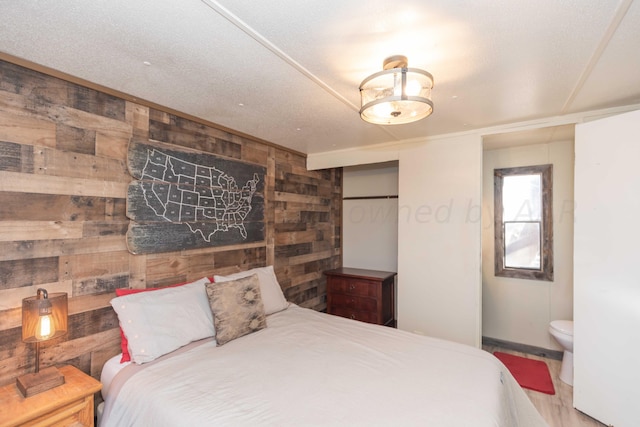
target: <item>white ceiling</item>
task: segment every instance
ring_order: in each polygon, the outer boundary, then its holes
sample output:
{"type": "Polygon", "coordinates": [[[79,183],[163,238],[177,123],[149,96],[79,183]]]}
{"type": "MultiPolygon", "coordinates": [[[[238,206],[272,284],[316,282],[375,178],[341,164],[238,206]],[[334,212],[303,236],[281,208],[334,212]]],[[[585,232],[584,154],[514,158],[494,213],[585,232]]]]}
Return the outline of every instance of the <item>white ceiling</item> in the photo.
{"type": "Polygon", "coordinates": [[[0,2],[0,51],[239,131],[308,154],[432,136],[640,103],[640,2],[631,0],[314,0],[93,0],[4,0],[0,2]],[[414,124],[378,127],[359,119],[359,83],[370,74],[381,70],[383,58],[397,54],[408,55],[410,67],[423,68],[434,75],[434,115],[414,124]]]}

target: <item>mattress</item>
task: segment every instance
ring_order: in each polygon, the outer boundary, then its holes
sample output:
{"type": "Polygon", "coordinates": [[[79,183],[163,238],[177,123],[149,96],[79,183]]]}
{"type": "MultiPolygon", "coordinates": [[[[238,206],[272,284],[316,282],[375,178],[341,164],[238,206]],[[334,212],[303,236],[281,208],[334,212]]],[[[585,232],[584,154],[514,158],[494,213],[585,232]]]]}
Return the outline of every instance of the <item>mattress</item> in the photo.
{"type": "Polygon", "coordinates": [[[102,385],[101,394],[105,400],[109,391],[111,383],[113,379],[117,374],[119,372],[132,362],[128,362],[120,363],[122,357],[121,353],[109,359],[104,365],[102,369],[100,379],[102,385]]]}
{"type": "Polygon", "coordinates": [[[107,389],[100,426],[211,426],[215,425],[250,426],[387,426],[392,425],[475,426],[542,426],[546,424],[504,365],[491,354],[469,346],[316,312],[312,310],[292,306],[267,318],[267,328],[217,347],[213,339],[199,341],[148,364],[130,364],[116,373],[107,389]]]}

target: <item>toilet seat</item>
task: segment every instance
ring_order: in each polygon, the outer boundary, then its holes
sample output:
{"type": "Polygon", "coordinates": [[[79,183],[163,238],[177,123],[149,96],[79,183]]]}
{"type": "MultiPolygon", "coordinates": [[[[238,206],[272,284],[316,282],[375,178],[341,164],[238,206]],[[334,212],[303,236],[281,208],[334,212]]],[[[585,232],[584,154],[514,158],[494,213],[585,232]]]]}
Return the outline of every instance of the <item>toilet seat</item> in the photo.
{"type": "Polygon", "coordinates": [[[573,321],[569,320],[555,320],[551,322],[550,323],[550,327],[558,332],[569,336],[573,336],[573,321]]]}

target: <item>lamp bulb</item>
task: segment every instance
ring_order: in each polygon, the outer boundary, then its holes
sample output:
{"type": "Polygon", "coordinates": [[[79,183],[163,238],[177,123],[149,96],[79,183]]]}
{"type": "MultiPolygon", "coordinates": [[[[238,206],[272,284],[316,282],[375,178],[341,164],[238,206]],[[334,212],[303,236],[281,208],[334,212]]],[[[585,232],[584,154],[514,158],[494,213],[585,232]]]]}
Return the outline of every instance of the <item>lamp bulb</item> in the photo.
{"type": "Polygon", "coordinates": [[[410,80],[407,82],[406,89],[406,94],[409,96],[419,96],[422,88],[421,83],[416,80],[410,80]]]}
{"type": "Polygon", "coordinates": [[[35,335],[36,339],[41,340],[46,340],[53,336],[56,332],[54,323],[51,314],[46,314],[39,316],[38,323],[36,329],[35,335]]]}

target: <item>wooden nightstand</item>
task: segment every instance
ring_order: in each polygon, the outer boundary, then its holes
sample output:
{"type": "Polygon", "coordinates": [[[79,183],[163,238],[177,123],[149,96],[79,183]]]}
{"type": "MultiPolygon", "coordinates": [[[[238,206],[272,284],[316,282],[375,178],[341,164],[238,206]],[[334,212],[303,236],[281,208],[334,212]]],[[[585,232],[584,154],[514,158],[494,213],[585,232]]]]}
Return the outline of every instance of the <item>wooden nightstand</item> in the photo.
{"type": "Polygon", "coordinates": [[[395,272],[391,272],[341,267],[323,272],[327,277],[327,313],[371,323],[395,327],[395,272]]]}
{"type": "Polygon", "coordinates": [[[72,366],[64,366],[59,369],[65,377],[65,384],[59,386],[27,398],[23,397],[15,383],[0,388],[0,427],[28,425],[49,426],[94,426],[94,393],[99,392],[102,386],[100,382],[72,366]]]}

